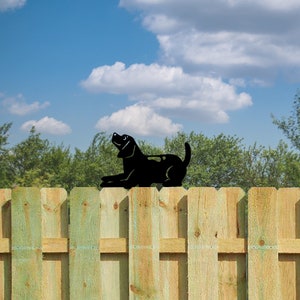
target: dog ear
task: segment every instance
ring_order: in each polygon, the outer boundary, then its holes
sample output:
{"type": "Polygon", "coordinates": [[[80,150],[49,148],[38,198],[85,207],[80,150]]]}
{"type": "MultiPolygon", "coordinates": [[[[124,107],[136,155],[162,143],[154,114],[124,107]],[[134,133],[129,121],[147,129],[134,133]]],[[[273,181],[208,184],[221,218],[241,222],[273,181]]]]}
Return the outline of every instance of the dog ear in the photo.
{"type": "Polygon", "coordinates": [[[133,157],[135,152],[136,146],[135,144],[128,146],[124,148],[119,151],[118,156],[120,158],[126,158],[133,157]]]}

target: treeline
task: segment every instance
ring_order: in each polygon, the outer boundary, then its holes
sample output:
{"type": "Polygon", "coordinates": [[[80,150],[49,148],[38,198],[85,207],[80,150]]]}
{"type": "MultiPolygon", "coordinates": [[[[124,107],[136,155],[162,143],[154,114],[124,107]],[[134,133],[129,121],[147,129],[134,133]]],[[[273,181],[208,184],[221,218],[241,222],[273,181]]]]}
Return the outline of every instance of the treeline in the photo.
{"type": "MultiPolygon", "coordinates": [[[[222,186],[239,186],[246,190],[251,186],[300,187],[300,157],[299,152],[291,151],[284,142],[280,142],[276,148],[268,148],[255,144],[249,147],[245,146],[242,139],[235,136],[228,136],[223,134],[210,138],[200,133],[191,132],[190,134],[180,133],[171,138],[166,138],[162,147],[157,147],[142,141],[138,142],[143,152],[149,154],[172,153],[184,158],[184,142],[188,140],[192,149],[192,157],[184,183],[184,187],[197,186],[210,186],[218,188],[222,186]]],[[[9,147],[9,131],[12,124],[6,123],[0,127],[0,188],[8,188],[18,186],[63,187],[69,191],[76,186],[94,186],[100,189],[101,177],[107,175],[112,175],[122,172],[122,160],[117,158],[117,150],[111,142],[110,136],[105,133],[96,134],[87,150],[83,151],[77,148],[73,153],[67,146],[51,144],[47,139],[43,139],[33,128],[26,139],[13,147],[9,147]]]]}

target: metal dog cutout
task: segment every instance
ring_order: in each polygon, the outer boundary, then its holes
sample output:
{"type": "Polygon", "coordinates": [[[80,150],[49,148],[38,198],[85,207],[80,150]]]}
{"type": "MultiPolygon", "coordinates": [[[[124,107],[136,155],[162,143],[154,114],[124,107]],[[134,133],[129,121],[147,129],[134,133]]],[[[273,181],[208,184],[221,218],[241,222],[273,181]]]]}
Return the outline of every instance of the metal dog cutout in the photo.
{"type": "Polygon", "coordinates": [[[172,154],[152,155],[144,155],[133,138],[127,134],[121,135],[114,133],[112,137],[112,142],[117,148],[119,150],[118,157],[123,159],[123,173],[116,175],[102,177],[101,187],[123,187],[128,189],[135,186],[148,187],[155,183],[159,183],[166,187],[175,186],[181,186],[184,178],[186,174],[186,170],[191,158],[191,149],[189,144],[185,142],[185,157],[183,161],[177,156],[172,154]]]}

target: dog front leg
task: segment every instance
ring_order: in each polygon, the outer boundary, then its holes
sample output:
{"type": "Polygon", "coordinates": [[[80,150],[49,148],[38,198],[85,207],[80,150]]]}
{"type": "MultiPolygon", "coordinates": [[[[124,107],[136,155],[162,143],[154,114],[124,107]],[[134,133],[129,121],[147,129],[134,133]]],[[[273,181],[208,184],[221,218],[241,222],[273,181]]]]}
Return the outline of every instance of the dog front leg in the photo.
{"type": "Polygon", "coordinates": [[[125,177],[124,173],[121,173],[121,174],[110,176],[105,176],[101,178],[102,180],[102,184],[101,182],[100,186],[103,187],[123,186],[119,184],[123,179],[125,177]]]}
{"type": "Polygon", "coordinates": [[[132,171],[125,174],[126,173],[124,173],[112,176],[106,176],[102,178],[102,183],[99,185],[102,187],[123,187],[127,189],[129,189],[137,184],[134,174],[134,170],[130,170],[132,171]]]}

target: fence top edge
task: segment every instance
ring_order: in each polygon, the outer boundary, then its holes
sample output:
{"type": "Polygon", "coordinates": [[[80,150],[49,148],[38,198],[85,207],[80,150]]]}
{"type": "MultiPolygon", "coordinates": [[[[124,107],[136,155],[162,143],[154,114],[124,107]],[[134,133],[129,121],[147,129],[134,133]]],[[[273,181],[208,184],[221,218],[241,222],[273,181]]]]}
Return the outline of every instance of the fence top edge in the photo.
{"type": "MultiPolygon", "coordinates": [[[[107,187],[100,189],[96,187],[81,187],[74,187],[69,193],[75,190],[84,190],[89,191],[87,190],[95,191],[95,190],[100,192],[103,191],[123,191],[128,192],[135,189],[146,189],[157,190],[158,192],[171,190],[175,191],[177,190],[187,192],[190,190],[198,189],[209,190],[207,189],[219,191],[234,190],[240,190],[245,191],[242,187],[234,187],[226,186],[218,188],[205,186],[192,186],[188,188],[185,188],[181,186],[175,187],[164,187],[160,188],[154,187],[134,187],[128,190],[122,187],[107,187]]],[[[66,191],[66,188],[56,187],[36,187],[26,187],[4,188],[0,188],[0,191],[15,191],[30,190],[51,191],[55,190],[66,191]]],[[[254,187],[249,188],[248,193],[252,191],[267,190],[272,190],[276,191],[285,190],[295,190],[295,191],[300,189],[300,187],[283,187],[279,188],[268,186],[270,187],[258,187],[252,186],[254,187]]]]}

